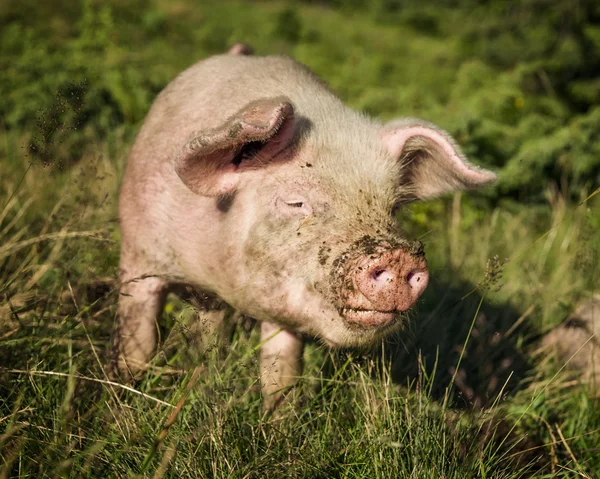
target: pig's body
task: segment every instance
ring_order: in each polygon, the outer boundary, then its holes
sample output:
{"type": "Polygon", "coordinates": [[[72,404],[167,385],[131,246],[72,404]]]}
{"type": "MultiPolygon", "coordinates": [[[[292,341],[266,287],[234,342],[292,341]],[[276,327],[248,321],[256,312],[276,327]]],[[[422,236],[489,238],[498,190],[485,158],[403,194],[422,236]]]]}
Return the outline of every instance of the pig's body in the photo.
{"type": "MultiPolygon", "coordinates": [[[[264,319],[286,321],[298,331],[319,334],[333,344],[341,342],[330,324],[311,324],[316,310],[325,307],[319,299],[313,300],[303,283],[287,289],[295,296],[288,301],[300,304],[302,318],[280,313],[275,308],[269,317],[257,308],[272,310],[279,292],[269,291],[271,297],[263,298],[269,306],[255,304],[257,297],[252,283],[263,279],[247,277],[252,273],[244,268],[246,251],[240,247],[246,241],[237,233],[247,229],[241,224],[254,220],[265,175],[277,175],[298,178],[295,182],[302,183],[304,165],[316,163],[311,153],[323,145],[340,155],[334,168],[351,173],[342,156],[351,152],[357,155],[370,156],[374,148],[384,160],[385,152],[376,135],[376,126],[357,113],[347,108],[306,69],[289,58],[221,55],[197,64],[183,73],[161,93],[154,104],[131,153],[121,195],[120,209],[122,233],[124,241],[123,254],[130,250],[126,243],[131,237],[135,254],[144,256],[133,262],[136,270],[129,277],[151,274],[175,278],[215,293],[246,314],[264,319]],[[238,210],[227,214],[216,206],[216,198],[196,195],[183,183],[173,168],[173,159],[195,131],[215,128],[222,124],[244,105],[254,100],[286,95],[294,106],[295,118],[305,118],[311,122],[299,127],[312,130],[301,153],[286,165],[276,164],[246,173],[249,186],[243,195],[239,192],[234,199],[238,210]],[[324,126],[329,122],[343,128],[349,136],[339,138],[324,126]],[[251,308],[246,307],[249,297],[255,298],[251,308]],[[215,98],[227,98],[227,103],[215,102],[215,98]]],[[[365,192],[365,196],[387,200],[390,208],[393,204],[391,180],[385,199],[383,190],[365,192]]],[[[373,172],[371,164],[351,165],[361,184],[365,182],[360,177],[373,172]]],[[[384,177],[393,165],[381,164],[380,176],[384,177]]],[[[300,268],[307,258],[297,257],[296,263],[300,268]]],[[[268,269],[265,273],[277,275],[277,270],[268,269]]],[[[382,187],[372,182],[373,191],[382,187]]],[[[345,178],[350,187],[352,178],[345,178]]],[[[391,219],[386,216],[384,225],[391,219]]]]}
{"type": "Polygon", "coordinates": [[[240,312],[262,321],[263,339],[276,336],[264,345],[265,392],[272,395],[266,405],[272,406],[280,396],[275,393],[300,373],[303,334],[313,335],[336,347],[370,344],[400,326],[403,312],[409,309],[427,285],[427,270],[421,246],[403,238],[391,212],[398,203],[455,189],[476,186],[492,181],[494,175],[468,164],[446,134],[424,122],[413,120],[381,125],[344,106],[313,73],[289,58],[222,55],[200,62],[178,76],[157,98],[131,152],[120,198],[120,213],[122,234],[120,318],[116,338],[120,369],[134,375],[144,369],[156,346],[156,321],[169,288],[182,283],[214,294],[240,312]],[[267,372],[274,358],[278,358],[278,374],[267,372]]]}

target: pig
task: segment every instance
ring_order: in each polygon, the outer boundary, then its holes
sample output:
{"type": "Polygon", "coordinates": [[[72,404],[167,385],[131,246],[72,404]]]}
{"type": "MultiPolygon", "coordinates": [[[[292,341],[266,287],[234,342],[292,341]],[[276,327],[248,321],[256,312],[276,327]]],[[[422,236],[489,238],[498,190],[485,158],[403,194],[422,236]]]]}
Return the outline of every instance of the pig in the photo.
{"type": "Polygon", "coordinates": [[[454,191],[479,187],[493,183],[496,174],[471,164],[448,133],[423,119],[403,118],[383,124],[345,106],[321,79],[304,66],[285,56],[253,56],[248,49],[236,45],[229,53],[204,59],[178,75],[157,97],[130,151],[119,200],[121,239],[119,311],[113,346],[113,369],[122,378],[140,378],[157,347],[157,318],[161,315],[167,293],[186,286],[209,296],[225,308],[204,308],[200,312],[210,324],[216,325],[232,312],[258,320],[261,330],[260,368],[264,408],[275,409],[301,374],[304,339],[313,337],[332,347],[359,347],[371,345],[403,326],[408,312],[425,290],[429,275],[422,243],[405,238],[396,218],[398,208],[409,201],[430,199],[454,191]]]}

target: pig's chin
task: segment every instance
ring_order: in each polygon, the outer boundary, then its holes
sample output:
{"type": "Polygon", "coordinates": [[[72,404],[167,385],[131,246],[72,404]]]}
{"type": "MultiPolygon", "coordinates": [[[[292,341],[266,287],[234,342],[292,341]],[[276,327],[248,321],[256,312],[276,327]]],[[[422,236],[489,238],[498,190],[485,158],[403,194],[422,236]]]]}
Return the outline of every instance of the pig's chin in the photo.
{"type": "Polygon", "coordinates": [[[397,312],[348,308],[341,308],[336,311],[337,318],[333,321],[327,321],[324,327],[318,327],[319,331],[317,336],[330,347],[368,347],[401,328],[406,319],[406,314],[397,312]]]}
{"type": "Polygon", "coordinates": [[[400,319],[400,315],[395,311],[385,311],[349,308],[345,308],[341,310],[341,315],[351,327],[356,327],[360,329],[380,328],[392,326],[400,319]]]}
{"type": "MultiPolygon", "coordinates": [[[[287,328],[316,337],[331,347],[357,347],[370,346],[400,327],[404,323],[405,313],[341,307],[329,299],[327,295],[307,286],[301,282],[288,281],[273,285],[256,284],[254,290],[248,290],[249,295],[254,301],[247,301],[244,308],[240,308],[244,313],[257,319],[273,322],[287,328]],[[259,290],[265,294],[255,294],[259,290]],[[253,307],[247,308],[250,303],[253,307]]],[[[235,302],[229,302],[235,307],[235,302]]]]}
{"type": "Polygon", "coordinates": [[[331,324],[328,329],[320,331],[319,338],[330,347],[339,347],[343,348],[352,347],[369,347],[402,327],[404,323],[404,316],[402,313],[371,310],[357,310],[348,309],[339,311],[339,318],[336,325],[331,324]]]}

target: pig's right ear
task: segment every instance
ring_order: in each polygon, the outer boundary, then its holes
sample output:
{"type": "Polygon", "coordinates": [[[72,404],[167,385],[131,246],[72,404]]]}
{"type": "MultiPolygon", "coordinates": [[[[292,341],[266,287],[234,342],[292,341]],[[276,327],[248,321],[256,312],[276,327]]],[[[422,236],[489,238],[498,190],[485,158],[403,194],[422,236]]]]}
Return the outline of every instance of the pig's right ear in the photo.
{"type": "Polygon", "coordinates": [[[497,178],[493,172],[477,167],[469,162],[449,134],[431,123],[418,119],[408,118],[393,121],[385,125],[381,132],[382,139],[389,152],[400,161],[401,170],[400,195],[405,201],[433,198],[454,191],[477,188],[490,184],[497,178]]]}
{"type": "Polygon", "coordinates": [[[185,145],[174,161],[175,171],[186,186],[196,194],[213,197],[231,193],[238,185],[241,173],[247,169],[258,168],[266,164],[291,143],[294,130],[294,110],[289,100],[285,96],[269,99],[262,99],[250,103],[230,118],[221,127],[196,133],[185,145]]]}

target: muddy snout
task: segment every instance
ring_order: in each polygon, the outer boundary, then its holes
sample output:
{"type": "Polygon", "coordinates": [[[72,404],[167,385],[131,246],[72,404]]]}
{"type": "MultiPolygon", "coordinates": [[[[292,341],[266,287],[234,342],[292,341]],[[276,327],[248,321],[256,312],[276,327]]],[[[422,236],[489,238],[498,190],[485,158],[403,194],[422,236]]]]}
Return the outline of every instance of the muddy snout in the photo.
{"type": "Polygon", "coordinates": [[[347,261],[341,294],[343,309],[342,313],[348,322],[366,327],[377,326],[382,326],[394,320],[398,312],[405,312],[413,306],[426,288],[429,279],[427,263],[421,247],[407,247],[391,248],[380,245],[375,251],[368,254],[361,254],[347,261]]]}

